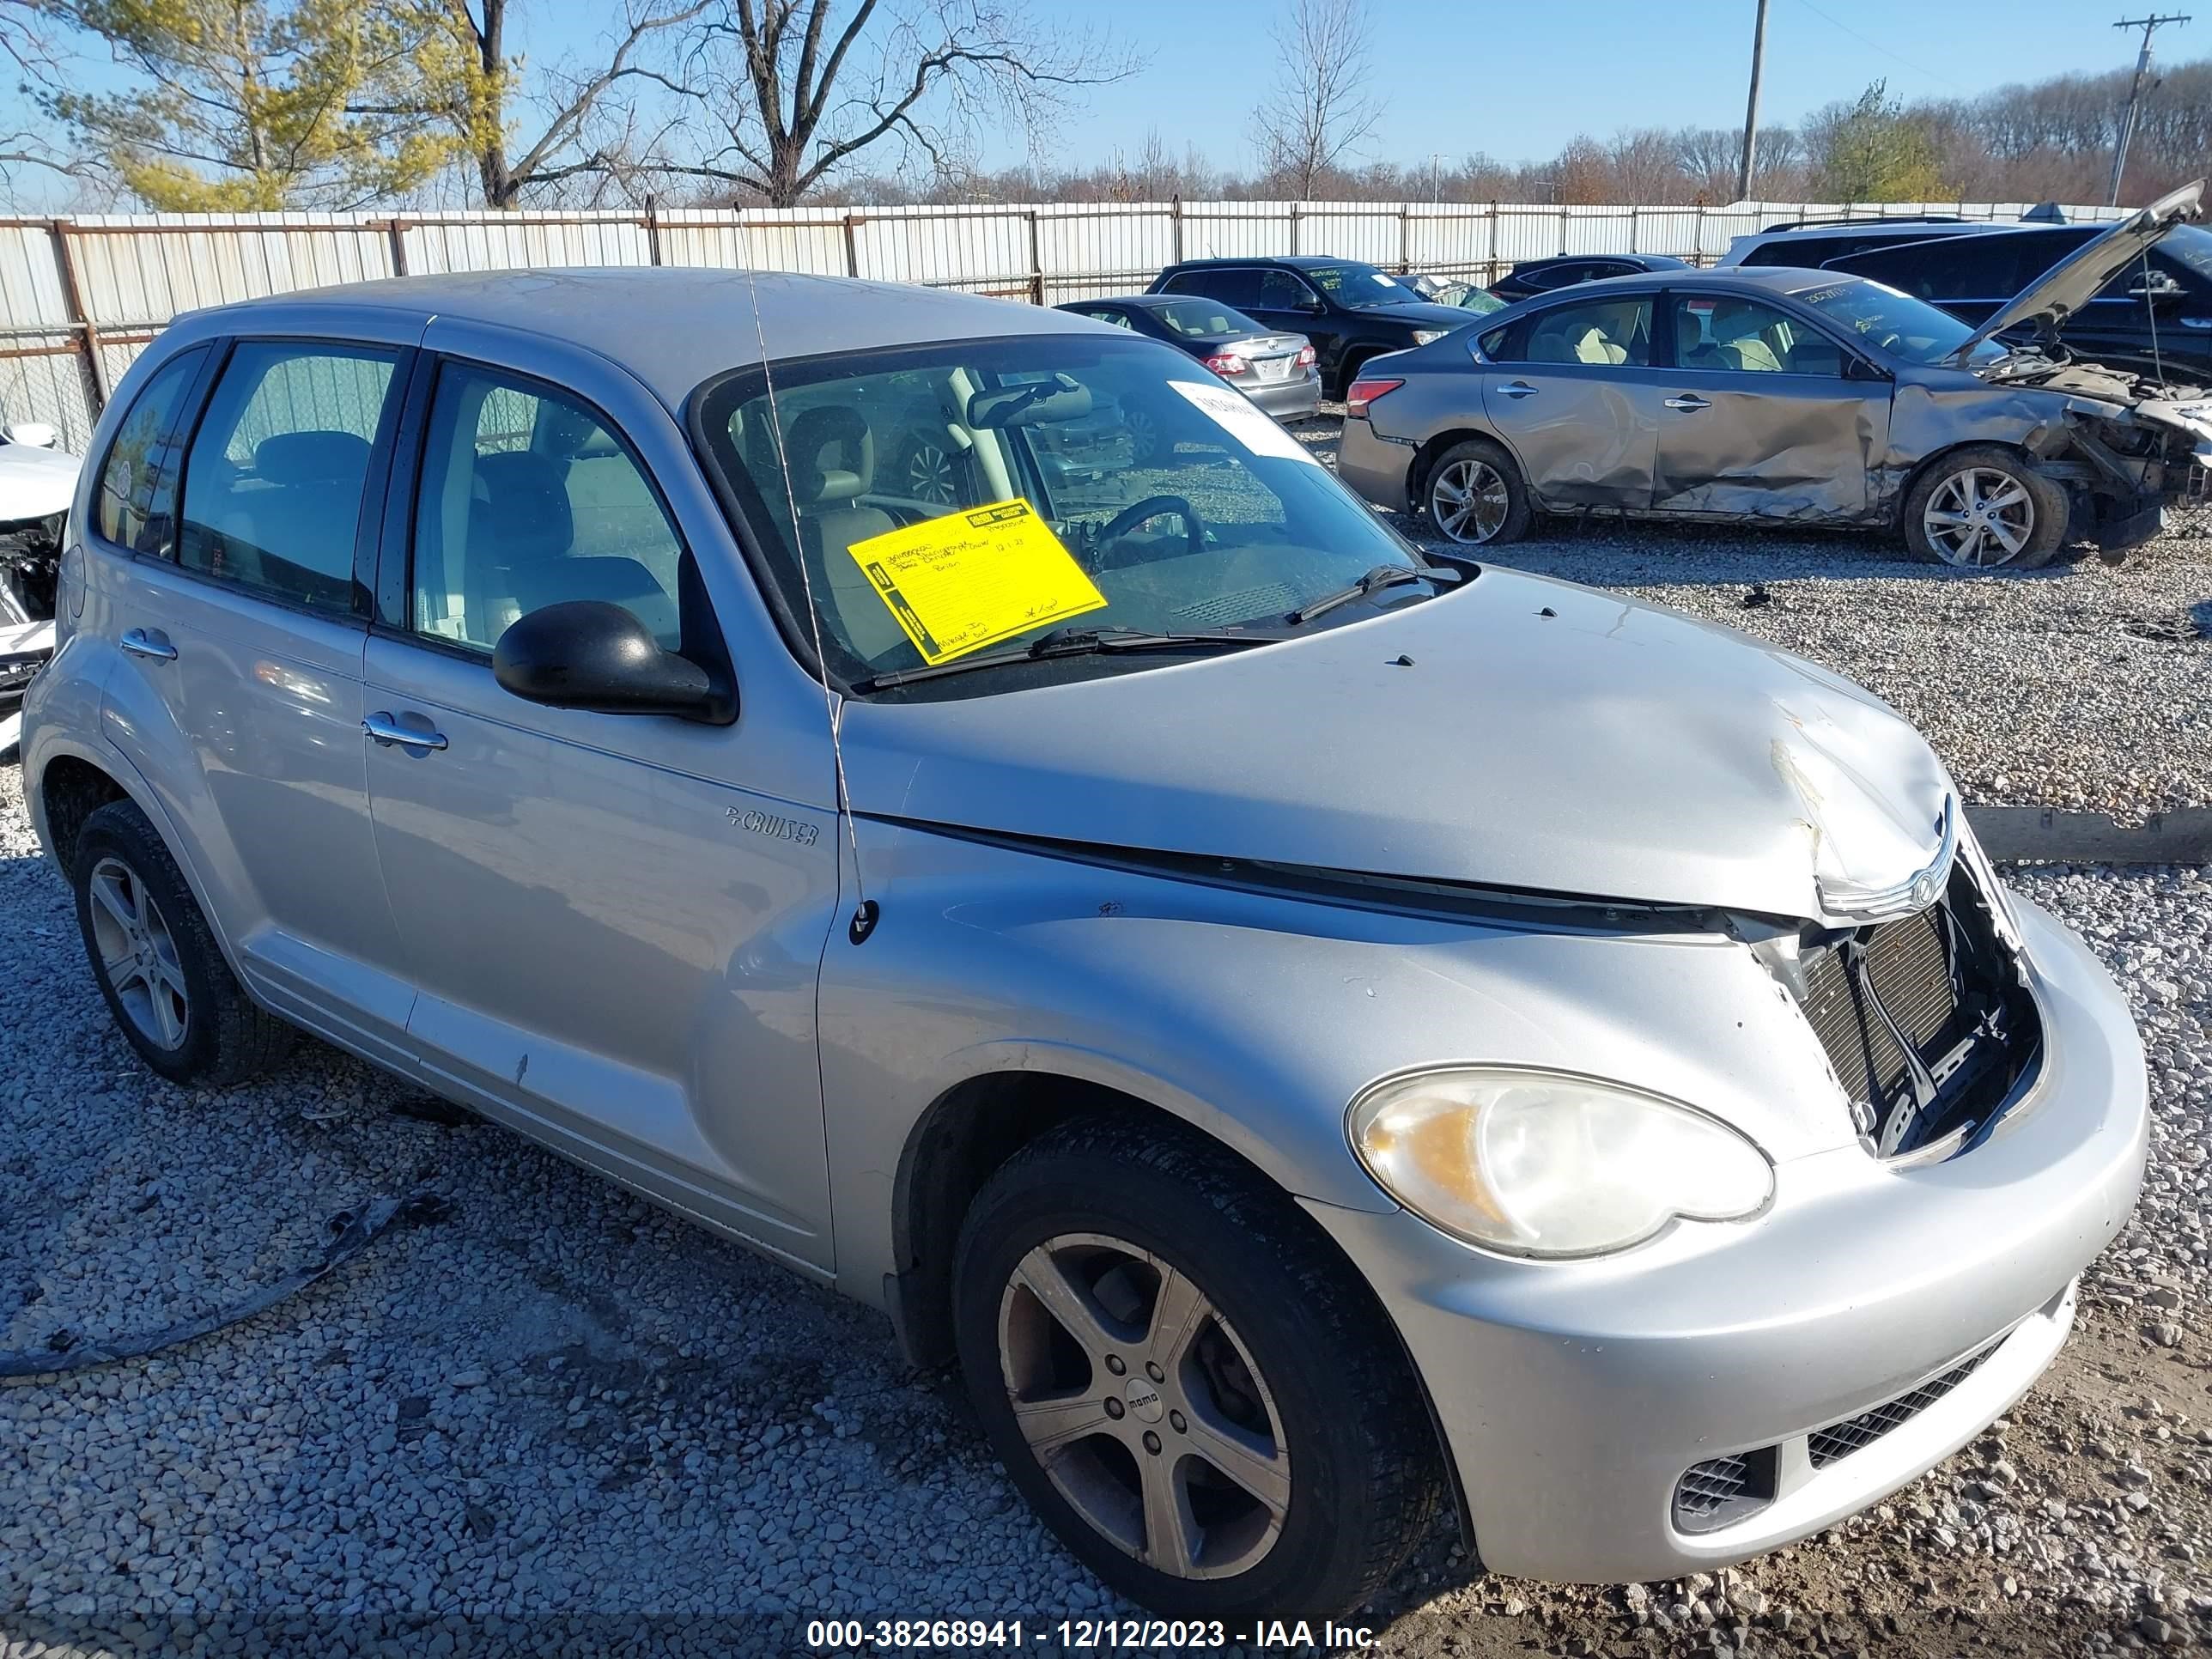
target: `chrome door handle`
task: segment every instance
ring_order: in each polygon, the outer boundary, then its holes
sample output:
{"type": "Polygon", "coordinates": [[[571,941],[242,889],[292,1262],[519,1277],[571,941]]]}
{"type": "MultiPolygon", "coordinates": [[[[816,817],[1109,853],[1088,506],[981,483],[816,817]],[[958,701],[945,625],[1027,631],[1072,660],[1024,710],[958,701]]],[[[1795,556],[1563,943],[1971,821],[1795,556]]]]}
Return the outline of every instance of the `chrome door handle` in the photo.
{"type": "Polygon", "coordinates": [[[442,750],[448,747],[447,739],[441,734],[433,731],[404,726],[396,721],[388,711],[379,711],[362,720],[362,728],[365,735],[382,746],[397,744],[433,750],[442,750]]]}
{"type": "Polygon", "coordinates": [[[118,641],[122,649],[132,654],[162,661],[173,661],[178,656],[177,649],[161,631],[134,628],[123,634],[118,641]]]}
{"type": "Polygon", "coordinates": [[[1686,412],[1703,410],[1711,406],[1709,401],[1692,393],[1686,393],[1667,398],[1664,404],[1670,409],[1686,412]]]}
{"type": "Polygon", "coordinates": [[[1502,395],[1516,399],[1534,394],[1539,389],[1518,380],[1498,387],[1502,395]]]}

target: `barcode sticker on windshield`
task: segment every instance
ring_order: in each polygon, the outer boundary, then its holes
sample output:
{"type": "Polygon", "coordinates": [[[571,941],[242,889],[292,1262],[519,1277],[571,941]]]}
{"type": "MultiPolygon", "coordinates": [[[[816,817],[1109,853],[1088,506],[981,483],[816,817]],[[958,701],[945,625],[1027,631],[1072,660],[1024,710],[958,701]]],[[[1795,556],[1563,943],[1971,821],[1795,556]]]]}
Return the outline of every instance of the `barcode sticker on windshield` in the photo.
{"type": "Polygon", "coordinates": [[[1318,467],[1322,465],[1309,449],[1241,393],[1228,386],[1176,380],[1170,383],[1175,391],[1210,416],[1244,447],[1255,455],[1297,459],[1318,467]]]}
{"type": "Polygon", "coordinates": [[[934,665],[1065,618],[1104,607],[1109,602],[1027,500],[1017,498],[927,520],[848,544],[848,552],[927,663],[934,665]]]}

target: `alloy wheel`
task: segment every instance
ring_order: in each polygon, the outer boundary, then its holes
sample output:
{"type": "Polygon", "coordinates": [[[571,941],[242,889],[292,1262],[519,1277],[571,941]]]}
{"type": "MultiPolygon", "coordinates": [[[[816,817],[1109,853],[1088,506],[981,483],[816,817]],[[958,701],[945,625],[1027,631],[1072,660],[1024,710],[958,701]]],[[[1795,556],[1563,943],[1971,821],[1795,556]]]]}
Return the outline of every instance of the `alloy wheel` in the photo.
{"type": "Polygon", "coordinates": [[[1105,1234],[1079,1233],[1051,1237],[1019,1260],[1002,1292],[998,1324],[1001,1373],[1018,1428],[1045,1474],[1084,1521],[1124,1553],[1171,1577],[1198,1579],[1232,1577],[1266,1557],[1284,1527],[1291,1497],[1291,1462],[1273,1400],[1243,1343],[1195,1281],[1142,1248],[1105,1234]]]}
{"type": "Polygon", "coordinates": [[[917,441],[908,453],[906,470],[907,494],[912,498],[949,507],[959,498],[959,483],[957,463],[945,447],[925,440],[917,441]]]}
{"type": "Polygon", "coordinates": [[[1131,441],[1131,456],[1133,464],[1141,465],[1148,464],[1155,456],[1159,446],[1158,429],[1155,419],[1143,410],[1130,411],[1126,417],[1127,427],[1131,441]]]}
{"type": "Polygon", "coordinates": [[[1431,513],[1439,529],[1452,540],[1466,544],[1489,542],[1504,525],[1510,509],[1510,488],[1503,475],[1487,461],[1470,458],[1451,462],[1438,471],[1431,485],[1431,513]]]}
{"type": "Polygon", "coordinates": [[[1944,562],[1961,568],[1988,568],[2008,563],[2028,545],[2035,527],[2035,502],[2020,481],[1996,469],[1968,467],[1944,479],[1930,494],[1923,512],[1923,527],[1929,545],[1944,562]]]}
{"type": "Polygon", "coordinates": [[[175,941],[147,885],[127,863],[112,855],[101,858],[88,875],[92,927],[102,971],[125,1012],[142,1036],[166,1050],[182,1047],[190,1026],[190,999],[175,941]]]}

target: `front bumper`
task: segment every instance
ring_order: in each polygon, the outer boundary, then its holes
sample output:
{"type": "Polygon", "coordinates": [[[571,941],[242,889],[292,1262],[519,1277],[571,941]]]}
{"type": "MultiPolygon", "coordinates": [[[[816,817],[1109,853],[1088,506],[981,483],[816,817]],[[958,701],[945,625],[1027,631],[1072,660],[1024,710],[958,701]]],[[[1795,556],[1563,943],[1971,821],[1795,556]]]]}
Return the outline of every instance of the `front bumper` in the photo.
{"type": "Polygon", "coordinates": [[[1972,1438],[2033,1383],[2062,1343],[2073,1317],[2072,1280],[2124,1224],[2140,1187],[2148,1139],[2147,1085],[2141,1046],[2124,1000],[2098,963],[2063,927],[2017,899],[2044,1019],[2040,1070],[1985,1141],[1947,1163],[1897,1170],[1850,1146],[1780,1164],[1771,1207],[1751,1224],[1686,1225],[1622,1256],[1579,1262],[1516,1261],[1463,1247],[1407,1212],[1374,1214],[1308,1203],[1376,1289],[1419,1370],[1460,1475],[1480,1555],[1490,1570],[1542,1578],[1606,1583],[1651,1581],[1742,1559],[1811,1534],[1881,1498],[1972,1438]],[[1772,1501],[1709,1531],[1678,1526],[1675,1489],[1691,1467],[1735,1453],[1772,1459],[1772,1501]],[[1814,1468],[1806,1437],[1893,1401],[1987,1349],[1972,1373],[1868,1444],[1814,1468]]]}
{"type": "Polygon", "coordinates": [[[1388,510],[1402,513],[1418,509],[1409,495],[1409,474],[1416,450],[1413,445],[1377,437],[1369,419],[1346,418],[1340,441],[1337,471],[1341,481],[1362,498],[1388,510]]]}

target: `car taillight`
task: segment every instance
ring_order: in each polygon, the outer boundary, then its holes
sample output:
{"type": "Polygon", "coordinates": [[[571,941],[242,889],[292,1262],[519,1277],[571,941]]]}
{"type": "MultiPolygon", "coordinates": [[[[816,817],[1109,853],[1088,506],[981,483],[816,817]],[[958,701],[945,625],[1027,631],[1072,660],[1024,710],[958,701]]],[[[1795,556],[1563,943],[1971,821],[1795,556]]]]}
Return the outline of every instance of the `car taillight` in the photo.
{"type": "Polygon", "coordinates": [[[1346,398],[1346,415],[1348,418],[1364,418],[1370,405],[1375,401],[1397,389],[1405,383],[1402,379],[1357,380],[1349,388],[1346,398]]]}
{"type": "Polygon", "coordinates": [[[1300,348],[1296,356],[1295,363],[1297,368],[1311,367],[1316,362],[1316,350],[1310,344],[1300,348]]]}
{"type": "Polygon", "coordinates": [[[1246,372],[1248,366],[1245,359],[1233,352],[1223,352],[1204,358],[1204,366],[1216,374],[1225,378],[1241,374],[1246,372]]]}

